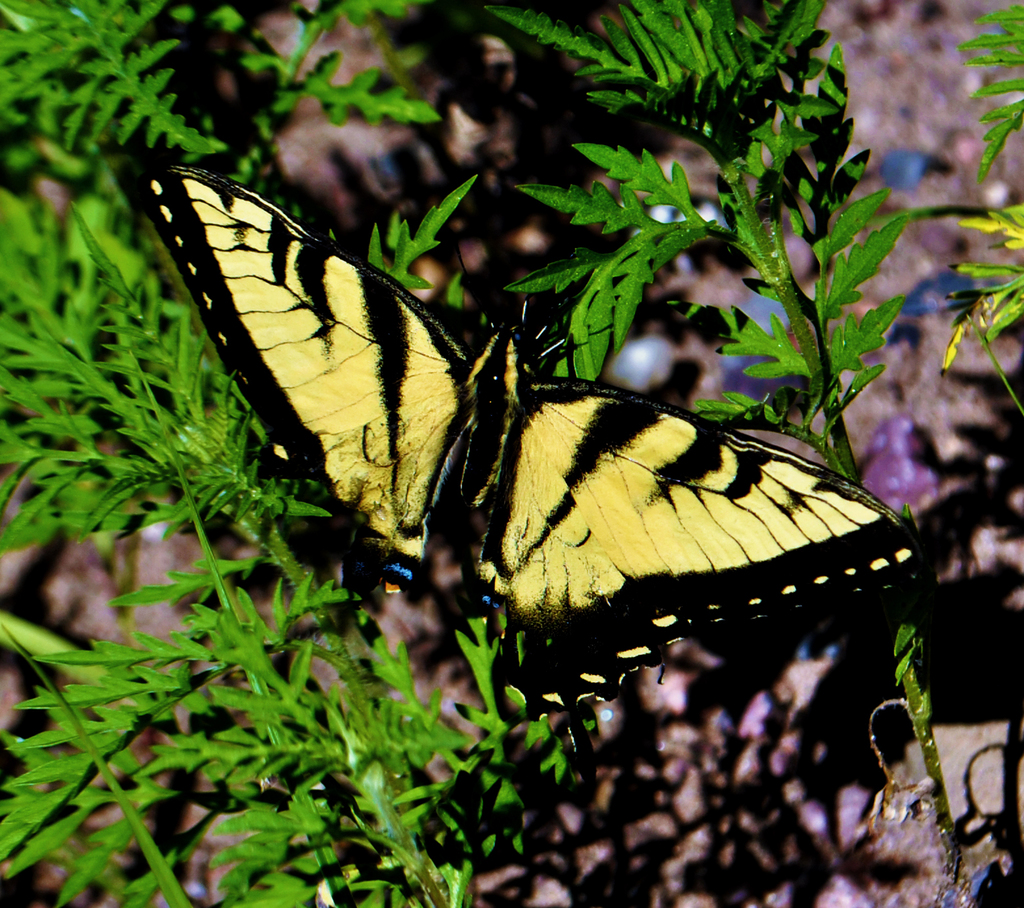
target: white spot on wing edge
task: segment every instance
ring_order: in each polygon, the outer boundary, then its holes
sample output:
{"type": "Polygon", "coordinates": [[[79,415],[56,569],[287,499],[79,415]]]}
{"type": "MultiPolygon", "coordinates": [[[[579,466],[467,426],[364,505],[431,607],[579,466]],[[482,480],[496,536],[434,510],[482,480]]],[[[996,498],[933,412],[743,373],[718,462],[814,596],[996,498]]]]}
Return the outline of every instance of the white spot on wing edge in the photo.
{"type": "Polygon", "coordinates": [[[889,561],[885,558],[880,557],[870,562],[869,566],[873,571],[877,571],[889,566],[889,561]]]}
{"type": "Polygon", "coordinates": [[[564,703],[561,697],[556,693],[547,693],[542,695],[542,698],[548,701],[564,707],[564,703]]]}
{"type": "Polygon", "coordinates": [[[650,654],[651,652],[650,648],[646,646],[639,646],[616,652],[617,657],[621,659],[631,659],[640,656],[650,654]]]}
{"type": "Polygon", "coordinates": [[[584,681],[595,684],[608,682],[604,676],[586,672],[582,672],[579,677],[584,681]]]}
{"type": "Polygon", "coordinates": [[[656,626],[662,628],[670,627],[676,623],[677,623],[678,619],[675,615],[666,615],[652,619],[652,623],[656,626]]]}
{"type": "Polygon", "coordinates": [[[173,219],[172,211],[165,205],[160,205],[160,213],[168,223],[171,223],[173,219]]]}
{"type": "Polygon", "coordinates": [[[827,575],[822,575],[815,578],[813,582],[818,585],[826,583],[829,579],[827,575]]]}
{"type": "Polygon", "coordinates": [[[796,586],[791,584],[784,587],[781,591],[781,595],[789,595],[796,592],[796,586]]]}
{"type": "Polygon", "coordinates": [[[162,195],[163,191],[162,184],[155,178],[150,181],[150,187],[153,193],[158,196],[162,195]]]}
{"type": "Polygon", "coordinates": [[[912,554],[911,550],[907,548],[903,548],[895,552],[894,557],[898,563],[902,563],[911,558],[912,554]]]}

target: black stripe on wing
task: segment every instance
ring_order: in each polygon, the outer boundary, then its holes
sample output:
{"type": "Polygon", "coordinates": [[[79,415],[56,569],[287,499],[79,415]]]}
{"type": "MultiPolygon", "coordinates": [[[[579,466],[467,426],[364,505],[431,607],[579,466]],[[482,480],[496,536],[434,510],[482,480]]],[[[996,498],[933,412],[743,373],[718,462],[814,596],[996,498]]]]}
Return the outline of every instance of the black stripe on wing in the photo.
{"type": "MultiPolygon", "coordinates": [[[[616,406],[610,401],[598,410],[587,428],[587,434],[574,456],[572,467],[565,477],[566,483],[571,491],[589,474],[594,471],[604,456],[616,453],[657,422],[658,412],[648,407],[626,407],[616,406]]],[[[594,397],[591,391],[586,397],[594,397]]]]}
{"type": "Polygon", "coordinates": [[[382,407],[387,417],[389,449],[389,455],[397,471],[401,434],[401,413],[402,387],[408,367],[408,340],[405,314],[401,310],[401,303],[396,293],[389,287],[380,282],[368,281],[361,274],[367,321],[373,341],[377,346],[377,377],[380,384],[382,407]]]}

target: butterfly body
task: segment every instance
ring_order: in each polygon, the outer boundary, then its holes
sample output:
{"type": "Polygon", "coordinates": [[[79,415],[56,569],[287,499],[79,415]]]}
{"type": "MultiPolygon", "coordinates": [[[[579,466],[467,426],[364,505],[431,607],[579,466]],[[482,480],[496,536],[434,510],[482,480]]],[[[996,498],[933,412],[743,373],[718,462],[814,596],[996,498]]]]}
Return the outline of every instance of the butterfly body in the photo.
{"type": "Polygon", "coordinates": [[[507,606],[505,661],[510,679],[524,694],[531,715],[572,706],[583,696],[615,697],[624,671],[660,662],[659,646],[709,621],[756,616],[896,583],[915,574],[921,557],[912,538],[892,510],[846,479],[787,452],[714,426],[688,412],[587,381],[537,379],[521,357],[517,331],[500,329],[477,358],[445,330],[428,309],[392,280],[241,185],[198,169],[177,167],[141,181],[142,199],[195,298],[210,335],[256,411],[272,428],[272,455],[286,468],[298,466],[326,483],[335,497],[367,517],[345,562],[345,583],[360,588],[408,584],[423,556],[427,519],[462,434],[468,437],[460,485],[468,503],[491,509],[479,566],[483,602],[507,606]]]}

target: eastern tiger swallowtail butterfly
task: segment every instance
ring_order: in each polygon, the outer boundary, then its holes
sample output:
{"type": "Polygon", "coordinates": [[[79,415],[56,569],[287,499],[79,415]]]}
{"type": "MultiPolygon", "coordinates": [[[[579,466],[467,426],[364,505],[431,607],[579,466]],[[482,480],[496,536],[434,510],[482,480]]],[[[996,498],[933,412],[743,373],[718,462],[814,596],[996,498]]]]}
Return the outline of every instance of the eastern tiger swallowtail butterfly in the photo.
{"type": "Polygon", "coordinates": [[[631,393],[580,380],[539,380],[518,356],[516,330],[499,330],[476,357],[402,286],[242,185],[198,168],[173,167],[141,180],[143,203],[178,265],[219,353],[257,413],[272,428],[270,457],[321,479],[339,501],[367,517],[345,562],[344,583],[357,589],[407,584],[423,558],[427,520],[460,435],[469,434],[461,487],[468,503],[490,505],[490,521],[479,560],[485,602],[507,606],[505,661],[509,680],[523,693],[531,716],[574,706],[581,697],[615,698],[625,671],[661,662],[659,646],[686,635],[691,625],[831,600],[858,589],[878,589],[913,577],[921,562],[916,543],[893,511],[855,484],[796,455],[715,426],[689,413],[631,393]]]}

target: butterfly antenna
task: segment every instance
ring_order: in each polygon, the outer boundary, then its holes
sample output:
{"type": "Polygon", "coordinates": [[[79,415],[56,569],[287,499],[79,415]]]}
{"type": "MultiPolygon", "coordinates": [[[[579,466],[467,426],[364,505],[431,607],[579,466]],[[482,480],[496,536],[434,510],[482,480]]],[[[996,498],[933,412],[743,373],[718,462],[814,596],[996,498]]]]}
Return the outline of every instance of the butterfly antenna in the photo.
{"type": "MultiPolygon", "coordinates": [[[[566,344],[566,340],[564,337],[557,340],[541,353],[539,358],[542,359],[566,344]]],[[[537,337],[538,341],[544,332],[542,331],[537,337]]]]}
{"type": "Polygon", "coordinates": [[[461,246],[457,238],[455,241],[455,251],[464,279],[469,279],[468,271],[465,265],[461,252],[461,246]]]}
{"type": "Polygon", "coordinates": [[[455,238],[454,245],[455,251],[460,267],[463,278],[463,287],[470,295],[481,309],[484,309],[477,295],[472,288],[473,280],[466,267],[461,252],[461,246],[459,240],[455,238]]]}
{"type": "Polygon", "coordinates": [[[463,288],[476,304],[479,309],[485,316],[490,324],[495,324],[496,322],[493,314],[495,307],[484,303],[482,295],[476,291],[477,282],[468,271],[463,258],[459,242],[457,238],[454,242],[455,253],[460,266],[463,279],[463,288]]]}

